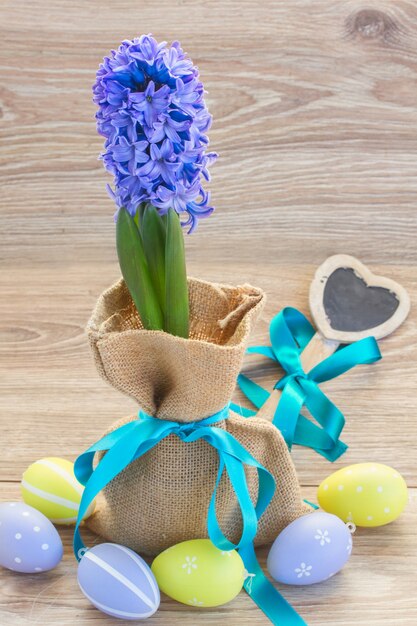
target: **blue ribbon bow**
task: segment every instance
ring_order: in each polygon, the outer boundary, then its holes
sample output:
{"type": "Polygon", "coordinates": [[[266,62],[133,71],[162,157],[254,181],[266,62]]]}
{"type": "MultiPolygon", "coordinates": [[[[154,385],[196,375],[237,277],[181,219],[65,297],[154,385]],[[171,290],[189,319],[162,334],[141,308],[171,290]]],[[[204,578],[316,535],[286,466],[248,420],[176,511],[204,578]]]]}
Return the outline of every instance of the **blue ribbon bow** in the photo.
{"type": "MultiPolygon", "coordinates": [[[[339,440],[345,421],[343,414],[320,389],[318,385],[342,374],[356,365],[375,362],[382,358],[378,345],[374,337],[369,337],[341,348],[306,373],[301,366],[300,354],[315,334],[315,330],[305,316],[295,308],[287,307],[274,317],[270,325],[271,346],[261,346],[249,348],[247,352],[261,354],[279,363],[286,373],[274,387],[283,391],[274,415],[273,423],[281,432],[289,448],[295,443],[312,448],[330,461],[334,461],[344,453],[348,446],[339,440]],[[315,424],[300,413],[304,405],[319,425],[315,424]]],[[[240,373],[238,383],[243,392],[254,405],[259,409],[270,395],[266,390],[240,373]]],[[[247,409],[240,409],[240,413],[247,417],[257,412],[247,409]]]]}
{"type": "Polygon", "coordinates": [[[217,422],[226,419],[229,413],[228,405],[222,411],[198,422],[186,423],[157,419],[140,411],[139,418],[122,426],[105,436],[78,457],[75,463],[75,476],[85,487],[81,500],[74,532],[73,548],[76,557],[79,561],[86,549],[81,537],[79,528],[86,511],[98,493],[132,462],[140,457],[169,435],[176,434],[183,442],[192,442],[203,439],[217,450],[219,457],[219,467],[214,489],[209,505],[207,523],[208,535],[216,547],[222,550],[238,549],[248,572],[255,574],[254,579],[246,580],[244,584],[246,591],[275,625],[286,626],[299,626],[306,625],[304,621],[265,577],[258,563],[253,545],[259,519],[269,504],[274,494],[276,486],[274,477],[226,430],[213,426],[217,422]],[[242,533],[238,543],[234,544],[225,537],[218,523],[216,512],[216,493],[225,469],[234,491],[242,515],[242,533]],[[255,467],[258,474],[258,492],[256,506],[250,496],[245,474],[245,465],[255,467]],[[93,461],[96,452],[107,451],[94,470],[93,461]]]}

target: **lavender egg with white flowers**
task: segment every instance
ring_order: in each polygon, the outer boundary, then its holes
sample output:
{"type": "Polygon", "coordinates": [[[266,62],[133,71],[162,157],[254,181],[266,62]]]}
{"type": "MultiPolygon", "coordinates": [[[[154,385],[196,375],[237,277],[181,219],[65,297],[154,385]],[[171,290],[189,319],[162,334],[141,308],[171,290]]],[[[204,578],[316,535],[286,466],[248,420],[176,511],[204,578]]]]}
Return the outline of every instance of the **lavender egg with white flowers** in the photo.
{"type": "Polygon", "coordinates": [[[341,570],[349,558],[352,550],[352,538],[350,528],[336,516],[325,512],[317,511],[316,512],[300,517],[287,526],[279,535],[272,545],[267,561],[268,571],[275,580],[282,583],[292,585],[308,585],[321,582],[328,579],[341,570]]]}
{"type": "Polygon", "coordinates": [[[132,550],[121,545],[110,543],[102,543],[86,551],[82,557],[78,567],[78,582],[81,590],[86,597],[96,608],[113,617],[126,620],[135,620],[146,619],[156,612],[160,603],[160,592],[154,576],[150,568],[144,560],[132,550]]]}
{"type": "Polygon", "coordinates": [[[17,572],[35,574],[50,570],[57,566],[63,557],[63,546],[59,534],[49,519],[37,510],[22,502],[1,502],[0,507],[0,566],[17,572]]]}

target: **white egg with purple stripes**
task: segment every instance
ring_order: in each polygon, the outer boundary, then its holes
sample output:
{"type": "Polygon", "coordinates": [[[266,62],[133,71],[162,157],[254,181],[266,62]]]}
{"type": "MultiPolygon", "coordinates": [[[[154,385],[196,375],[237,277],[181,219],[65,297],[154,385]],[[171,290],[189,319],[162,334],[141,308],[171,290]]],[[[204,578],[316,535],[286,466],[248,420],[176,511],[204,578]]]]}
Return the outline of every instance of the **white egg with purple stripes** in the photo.
{"type": "Polygon", "coordinates": [[[156,612],[160,603],[160,592],[154,576],[149,566],[140,556],[130,549],[114,543],[102,543],[86,551],[82,557],[78,567],[78,582],[82,592],[86,597],[96,608],[113,617],[129,620],[145,619],[156,612]]]}
{"type": "Polygon", "coordinates": [[[50,570],[57,566],[63,557],[63,546],[59,534],[53,525],[41,512],[22,502],[1,502],[0,507],[0,566],[18,572],[36,574],[50,570]]]}

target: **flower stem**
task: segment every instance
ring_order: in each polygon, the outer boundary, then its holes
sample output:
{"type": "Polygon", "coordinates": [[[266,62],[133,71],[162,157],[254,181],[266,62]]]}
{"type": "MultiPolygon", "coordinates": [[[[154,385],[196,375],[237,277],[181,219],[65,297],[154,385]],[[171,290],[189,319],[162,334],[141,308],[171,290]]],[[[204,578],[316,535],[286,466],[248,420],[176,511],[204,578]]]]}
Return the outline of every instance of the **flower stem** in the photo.
{"type": "Polygon", "coordinates": [[[165,331],[171,334],[185,338],[189,337],[189,312],[188,289],[185,259],[184,241],[183,234],[178,214],[173,209],[169,209],[167,217],[167,224],[165,258],[166,309],[165,312],[165,331]]]}
{"type": "Polygon", "coordinates": [[[143,213],[141,230],[144,249],[153,286],[157,296],[163,314],[165,314],[166,306],[165,281],[165,257],[166,235],[166,227],[162,218],[155,207],[148,203],[143,213]]]}
{"type": "Polygon", "coordinates": [[[116,228],[116,240],[119,262],[122,274],[142,321],[144,328],[151,330],[164,330],[164,317],[152,281],[144,249],[142,238],[134,219],[124,207],[119,210],[116,228]]]}

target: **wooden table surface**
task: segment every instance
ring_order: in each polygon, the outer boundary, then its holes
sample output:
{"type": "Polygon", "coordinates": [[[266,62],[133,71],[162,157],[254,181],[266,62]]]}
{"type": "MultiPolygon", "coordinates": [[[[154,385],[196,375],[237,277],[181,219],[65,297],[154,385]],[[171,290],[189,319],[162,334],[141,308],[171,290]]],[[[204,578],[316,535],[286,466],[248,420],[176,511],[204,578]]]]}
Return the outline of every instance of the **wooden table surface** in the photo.
{"type": "MultiPolygon", "coordinates": [[[[416,206],[417,178],[417,2],[370,0],[252,1],[153,0],[104,2],[96,0],[2,0],[0,7],[1,40],[0,57],[1,190],[0,409],[1,429],[0,500],[19,499],[19,477],[30,462],[45,456],[76,457],[109,423],[134,409],[134,403],[106,385],[96,373],[83,330],[98,294],[119,276],[114,243],[113,206],[104,189],[109,178],[97,160],[102,140],[96,135],[90,91],[98,62],[124,38],[151,31],[158,39],[180,40],[200,68],[214,122],[210,138],[221,157],[212,170],[211,192],[217,211],[186,241],[189,272],[202,278],[234,283],[251,282],[267,290],[269,303],[251,341],[266,344],[269,319],[286,304],[308,312],[308,290],[315,268],[331,253],[353,253],[377,272],[398,280],[409,290],[414,308],[404,326],[380,344],[385,359],[376,365],[360,367],[323,387],[348,417],[343,438],[351,448],[334,466],[307,449],[295,448],[293,454],[305,497],[314,499],[317,485],[329,473],[352,462],[375,461],[392,465],[404,474],[410,488],[410,504],[401,518],[387,527],[357,530],[352,558],[341,574],[313,588],[280,588],[310,625],[416,625],[417,619],[415,586],[417,519],[416,303],[417,291],[416,206]]],[[[0,623],[5,626],[117,624],[94,609],[77,589],[75,563],[70,550],[70,530],[62,531],[66,549],[62,564],[50,573],[31,577],[0,571],[0,623]]],[[[164,598],[150,625],[261,625],[270,623],[243,592],[234,602],[220,609],[194,610],[164,598]]],[[[245,363],[252,375],[271,388],[279,373],[253,357],[245,363]]]]}

